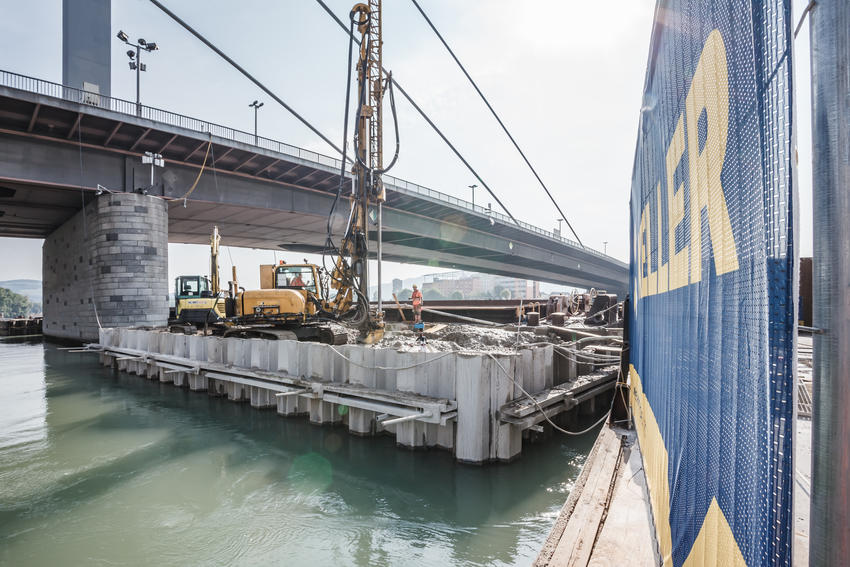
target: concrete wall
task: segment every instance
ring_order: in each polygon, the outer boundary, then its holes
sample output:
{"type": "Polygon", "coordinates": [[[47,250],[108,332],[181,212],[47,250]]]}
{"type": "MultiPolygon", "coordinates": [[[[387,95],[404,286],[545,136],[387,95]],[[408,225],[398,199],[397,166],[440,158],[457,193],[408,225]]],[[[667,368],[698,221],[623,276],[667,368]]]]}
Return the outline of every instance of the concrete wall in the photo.
{"type": "Polygon", "coordinates": [[[111,79],[110,66],[110,48],[113,37],[111,31],[111,0],[63,0],[63,43],[62,56],[63,84],[78,89],[84,89],[84,82],[97,85],[99,94],[109,96],[111,79]]]}
{"type": "Polygon", "coordinates": [[[98,339],[98,323],[95,313],[95,306],[103,327],[122,327],[138,325],[166,325],[168,313],[167,249],[168,215],[166,202],[154,197],[127,193],[100,196],[46,238],[43,247],[43,332],[45,336],[94,341],[98,339]]]}

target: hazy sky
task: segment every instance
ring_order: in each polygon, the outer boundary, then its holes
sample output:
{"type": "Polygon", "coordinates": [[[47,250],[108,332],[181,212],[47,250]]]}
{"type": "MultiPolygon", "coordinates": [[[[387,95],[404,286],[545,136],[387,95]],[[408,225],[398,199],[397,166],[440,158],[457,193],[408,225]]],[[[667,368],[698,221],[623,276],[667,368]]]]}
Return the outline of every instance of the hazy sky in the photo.
{"type": "MultiPolygon", "coordinates": [[[[628,261],[628,200],[643,82],[655,3],[650,0],[624,0],[599,3],[558,0],[463,2],[445,0],[421,0],[422,5],[518,140],[586,245],[601,250],[606,240],[609,254],[628,261]]],[[[346,36],[314,0],[227,2],[223,0],[165,0],[165,4],[210,39],[336,142],[341,138],[345,79],[346,36]]],[[[516,217],[551,231],[558,215],[541,188],[410,1],[384,1],[384,64],[456,145],[516,217]]],[[[259,134],[331,155],[329,147],[147,0],[113,0],[112,35],[122,28],[134,40],[139,37],[159,43],[160,51],[142,56],[149,70],[142,74],[142,103],[249,131],[253,128],[252,100],[261,99],[259,134]]],[[[61,0],[0,0],[0,68],[61,83],[61,0]]],[[[469,200],[474,178],[404,100],[398,97],[401,154],[393,175],[469,200]]],[[[795,42],[800,199],[801,255],[811,255],[811,159],[808,24],[795,42]]],[[[0,239],[0,279],[41,278],[40,240],[0,239]]],[[[207,272],[207,246],[169,245],[170,276],[207,272]]],[[[256,285],[258,263],[274,261],[273,252],[232,248],[223,252],[222,267],[229,272],[231,255],[245,284],[256,285]]],[[[134,73],[128,69],[124,45],[115,39],[112,45],[112,96],[132,100],[135,96],[134,73]]],[[[417,276],[435,269],[384,263],[384,280],[417,276]]],[[[332,9],[346,21],[352,0],[327,0],[332,9]]],[[[276,257],[296,261],[304,256],[278,252],[276,257]]],[[[478,188],[476,203],[493,201],[478,188]]],[[[806,2],[795,2],[794,13],[799,13],[806,2]]]]}

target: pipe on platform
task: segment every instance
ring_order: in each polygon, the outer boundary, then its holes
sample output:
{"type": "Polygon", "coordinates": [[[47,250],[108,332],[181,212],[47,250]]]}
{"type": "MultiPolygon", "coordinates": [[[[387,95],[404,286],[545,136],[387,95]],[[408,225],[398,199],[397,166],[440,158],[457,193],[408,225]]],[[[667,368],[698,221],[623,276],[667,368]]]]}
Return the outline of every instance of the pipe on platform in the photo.
{"type": "Polygon", "coordinates": [[[850,554],[850,452],[850,323],[850,198],[850,44],[850,3],[845,0],[819,0],[810,14],[812,90],[813,190],[814,253],[813,258],[813,326],[824,331],[813,336],[812,481],[811,485],[809,565],[814,566],[845,564],[850,554]]]}
{"type": "Polygon", "coordinates": [[[489,321],[467,317],[446,312],[442,311],[435,310],[430,308],[422,307],[422,312],[428,312],[447,317],[453,318],[471,323],[489,326],[502,326],[502,324],[496,323],[489,321]]]}
{"type": "Polygon", "coordinates": [[[393,425],[407,422],[422,418],[429,418],[433,416],[432,412],[427,412],[425,413],[408,415],[406,416],[380,421],[381,425],[384,426],[393,425]]]}

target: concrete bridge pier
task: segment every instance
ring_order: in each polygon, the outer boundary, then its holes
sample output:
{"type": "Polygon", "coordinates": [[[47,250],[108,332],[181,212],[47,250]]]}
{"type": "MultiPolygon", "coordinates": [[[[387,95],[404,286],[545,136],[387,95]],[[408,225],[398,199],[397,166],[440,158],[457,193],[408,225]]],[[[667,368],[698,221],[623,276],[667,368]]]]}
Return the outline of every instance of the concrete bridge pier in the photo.
{"type": "Polygon", "coordinates": [[[167,275],[168,213],[166,201],[158,198],[134,193],[117,193],[100,195],[48,236],[43,244],[43,332],[45,336],[97,342],[99,327],[160,326],[167,324],[168,310],[168,286],[167,275]]]}

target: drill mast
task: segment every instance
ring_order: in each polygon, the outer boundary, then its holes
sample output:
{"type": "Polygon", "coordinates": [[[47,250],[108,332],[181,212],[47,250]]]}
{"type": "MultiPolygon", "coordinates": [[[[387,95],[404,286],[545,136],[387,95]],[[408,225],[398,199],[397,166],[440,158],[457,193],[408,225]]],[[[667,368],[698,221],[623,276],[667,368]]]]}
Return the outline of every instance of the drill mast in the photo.
{"type": "MultiPolygon", "coordinates": [[[[360,300],[366,302],[365,310],[369,311],[368,246],[370,221],[378,224],[379,281],[380,277],[380,229],[381,205],[386,198],[381,178],[383,166],[382,139],[382,100],[385,88],[382,69],[381,0],[369,0],[368,4],[359,2],[352,8],[351,16],[361,37],[357,68],[358,84],[356,124],[354,151],[356,159],[353,170],[355,182],[352,188],[352,209],[351,238],[346,239],[343,252],[350,255],[353,272],[359,279],[360,300]],[[375,211],[375,216],[370,219],[370,209],[375,211]]],[[[380,309],[376,318],[369,316],[369,324],[381,323],[380,309]]]]}

